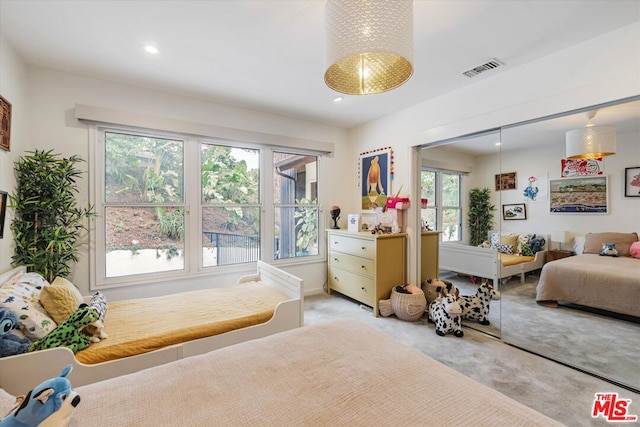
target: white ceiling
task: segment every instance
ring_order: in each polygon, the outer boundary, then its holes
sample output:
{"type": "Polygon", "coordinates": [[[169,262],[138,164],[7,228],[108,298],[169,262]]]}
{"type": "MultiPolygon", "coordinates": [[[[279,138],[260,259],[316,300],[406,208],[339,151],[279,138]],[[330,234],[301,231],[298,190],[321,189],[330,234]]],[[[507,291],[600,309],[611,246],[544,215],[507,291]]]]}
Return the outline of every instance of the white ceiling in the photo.
{"type": "Polygon", "coordinates": [[[519,66],[541,57],[640,20],[640,0],[535,1],[448,1],[414,0],[414,75],[405,85],[388,93],[364,96],[347,96],[341,104],[333,104],[335,93],[324,85],[324,34],[323,19],[325,0],[116,1],[0,0],[0,32],[28,64],[50,68],[283,115],[346,128],[350,128],[519,66]],[[470,79],[461,73],[494,58],[500,59],[505,66],[470,79]],[[142,50],[147,42],[156,45],[161,53],[153,57],[142,50]]]}

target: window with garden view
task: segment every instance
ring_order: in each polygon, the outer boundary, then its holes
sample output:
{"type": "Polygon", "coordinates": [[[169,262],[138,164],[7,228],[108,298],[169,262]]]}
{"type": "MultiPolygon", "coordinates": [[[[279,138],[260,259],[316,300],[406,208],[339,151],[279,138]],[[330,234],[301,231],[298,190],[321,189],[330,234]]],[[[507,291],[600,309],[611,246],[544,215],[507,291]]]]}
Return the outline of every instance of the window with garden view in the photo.
{"type": "Polygon", "coordinates": [[[96,228],[98,236],[96,252],[98,256],[97,268],[104,267],[104,281],[136,275],[169,274],[265,260],[292,259],[319,255],[318,157],[303,153],[289,153],[265,147],[242,147],[186,138],[146,135],[141,133],[103,130],[103,156],[98,159],[104,174],[103,200],[96,204],[100,215],[96,228]],[[261,170],[260,164],[273,165],[265,171],[261,170]]]}
{"type": "Polygon", "coordinates": [[[421,170],[421,198],[428,198],[427,209],[421,209],[421,216],[423,224],[428,225],[431,230],[437,230],[442,232],[442,241],[457,241],[461,240],[462,213],[461,198],[461,173],[433,170],[421,170]]]}

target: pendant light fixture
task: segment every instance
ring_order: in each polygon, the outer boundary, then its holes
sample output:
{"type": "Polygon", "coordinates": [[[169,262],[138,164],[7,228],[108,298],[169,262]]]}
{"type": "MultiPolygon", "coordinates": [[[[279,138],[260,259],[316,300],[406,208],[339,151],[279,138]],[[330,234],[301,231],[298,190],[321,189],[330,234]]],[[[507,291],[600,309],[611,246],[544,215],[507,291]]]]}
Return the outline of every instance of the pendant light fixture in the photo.
{"type": "Polygon", "coordinates": [[[606,125],[597,126],[592,123],[592,119],[596,116],[597,110],[586,113],[588,120],[587,125],[583,128],[571,130],[566,132],[566,157],[571,160],[586,159],[595,159],[616,154],[616,129],[614,126],[606,125]]]}
{"type": "Polygon", "coordinates": [[[327,66],[324,78],[327,85],[335,91],[347,94],[358,95],[379,93],[391,90],[405,83],[413,73],[413,0],[328,0],[325,9],[326,41],[326,60],[327,66]]]}

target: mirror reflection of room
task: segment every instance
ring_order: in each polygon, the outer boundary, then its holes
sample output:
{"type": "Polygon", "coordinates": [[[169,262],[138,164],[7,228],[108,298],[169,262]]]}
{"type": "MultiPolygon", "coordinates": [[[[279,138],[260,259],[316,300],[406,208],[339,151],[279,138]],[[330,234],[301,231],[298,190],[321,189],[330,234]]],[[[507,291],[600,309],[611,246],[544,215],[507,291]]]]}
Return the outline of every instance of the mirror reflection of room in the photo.
{"type": "Polygon", "coordinates": [[[459,228],[437,218],[437,209],[445,209],[437,178],[426,192],[423,184],[422,195],[435,199],[431,210],[421,209],[422,221],[434,225],[441,233],[439,252],[439,277],[460,287],[462,294],[470,294],[484,279],[500,292],[500,300],[490,302],[489,326],[472,319],[463,320],[463,325],[500,337],[503,341],[603,377],[636,390],[640,389],[640,372],[635,354],[640,345],[640,262],[634,256],[638,243],[640,198],[634,198],[634,171],[640,172],[640,101],[634,99],[617,104],[594,107],[548,119],[505,127],[501,130],[423,148],[421,178],[438,170],[460,173],[460,207],[459,228]],[[470,215],[474,208],[470,206],[474,190],[487,190],[493,223],[482,242],[474,235],[470,215]],[[587,135],[582,150],[587,153],[587,139],[598,133],[597,125],[615,129],[615,144],[598,148],[602,157],[568,158],[575,154],[575,133],[587,135]]]}

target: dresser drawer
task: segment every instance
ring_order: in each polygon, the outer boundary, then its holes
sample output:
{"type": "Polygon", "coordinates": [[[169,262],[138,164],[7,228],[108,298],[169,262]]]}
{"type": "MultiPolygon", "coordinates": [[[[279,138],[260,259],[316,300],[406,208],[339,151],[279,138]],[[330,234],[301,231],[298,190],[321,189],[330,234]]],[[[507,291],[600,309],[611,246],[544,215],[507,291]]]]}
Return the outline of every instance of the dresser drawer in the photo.
{"type": "Polygon", "coordinates": [[[339,235],[330,235],[329,250],[336,251],[370,259],[375,259],[375,241],[355,238],[339,235]]]}
{"type": "Polygon", "coordinates": [[[373,279],[359,275],[330,266],[328,281],[330,290],[334,290],[368,305],[373,306],[375,300],[374,283],[373,279]]]}
{"type": "Polygon", "coordinates": [[[373,277],[375,272],[375,263],[373,259],[359,257],[345,253],[334,251],[329,252],[329,264],[332,266],[355,273],[364,275],[369,277],[373,277]]]}

